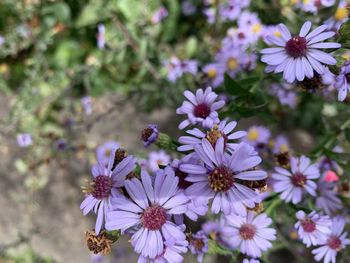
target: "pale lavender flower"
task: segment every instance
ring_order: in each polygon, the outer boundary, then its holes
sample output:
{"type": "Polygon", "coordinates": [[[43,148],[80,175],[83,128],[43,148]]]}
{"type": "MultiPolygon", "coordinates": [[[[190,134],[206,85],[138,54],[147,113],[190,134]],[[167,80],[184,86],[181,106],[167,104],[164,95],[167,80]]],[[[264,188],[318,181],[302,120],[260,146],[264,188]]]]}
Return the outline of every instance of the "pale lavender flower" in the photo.
{"type": "Polygon", "coordinates": [[[99,24],[98,27],[98,32],[96,37],[97,39],[97,45],[99,49],[104,49],[105,47],[105,26],[103,24],[99,24]]]}
{"type": "Polygon", "coordinates": [[[288,137],[282,136],[284,135],[280,135],[278,136],[277,136],[274,142],[274,144],[272,152],[275,154],[287,152],[290,150],[289,142],[287,138],[288,137]]]}
{"type": "Polygon", "coordinates": [[[236,1],[228,1],[228,3],[226,3],[220,6],[220,15],[223,21],[234,21],[237,19],[241,12],[241,7],[234,2],[236,1]]]}
{"type": "Polygon", "coordinates": [[[331,263],[329,262],[336,263],[336,257],[339,251],[343,250],[346,246],[350,244],[350,239],[347,238],[347,232],[343,232],[345,227],[345,220],[340,217],[336,217],[332,219],[331,233],[328,235],[326,240],[321,243],[321,247],[312,250],[312,255],[313,253],[316,261],[321,261],[322,258],[324,258],[324,263],[331,263]]]}
{"type": "Polygon", "coordinates": [[[203,12],[204,14],[207,18],[207,22],[210,24],[214,24],[214,23],[216,19],[216,13],[215,8],[205,8],[203,12]]]}
{"type": "Polygon", "coordinates": [[[184,101],[181,107],[179,107],[176,111],[177,114],[187,114],[187,119],[183,121],[179,124],[179,129],[183,129],[189,125],[201,124],[205,128],[211,128],[214,124],[219,123],[220,119],[219,121],[217,110],[223,107],[226,103],[222,100],[216,101],[218,95],[211,90],[213,88],[209,87],[204,90],[198,89],[195,94],[187,90],[184,92],[184,96],[188,99],[188,101],[184,101]]]}
{"type": "Polygon", "coordinates": [[[4,37],[0,35],[0,46],[4,44],[5,42],[5,38],[4,37]]]}
{"type": "Polygon", "coordinates": [[[243,141],[251,145],[257,149],[258,150],[263,149],[268,145],[270,137],[271,137],[271,133],[268,128],[267,128],[263,126],[259,126],[253,125],[255,126],[251,126],[247,131],[247,136],[244,137],[243,141]]]}
{"type": "Polygon", "coordinates": [[[90,263],[107,263],[106,258],[105,256],[98,254],[91,254],[90,259],[90,263]]]}
{"type": "Polygon", "coordinates": [[[334,15],[325,21],[325,24],[329,26],[328,27],[329,30],[338,31],[343,23],[345,23],[348,19],[348,13],[346,8],[348,4],[348,2],[344,0],[341,0],[339,4],[334,15]]]}
{"type": "Polygon", "coordinates": [[[184,0],[181,4],[181,8],[182,12],[185,16],[189,16],[194,14],[196,11],[196,7],[191,0],[184,0]]]}
{"type": "Polygon", "coordinates": [[[265,213],[260,214],[255,217],[254,212],[249,211],[245,217],[233,214],[226,216],[226,220],[227,224],[222,231],[228,236],[231,248],[239,248],[241,253],[243,253],[254,258],[261,257],[262,253],[268,250],[272,245],[271,241],[276,239],[276,230],[268,227],[272,222],[271,218],[267,217],[265,213]]]}
{"type": "Polygon", "coordinates": [[[96,150],[96,154],[98,162],[102,164],[108,164],[111,154],[115,152],[119,147],[120,149],[120,145],[118,142],[111,140],[112,141],[108,141],[98,146],[96,150]]]}
{"type": "Polygon", "coordinates": [[[290,107],[291,108],[295,108],[297,104],[298,100],[297,94],[296,93],[293,89],[294,87],[286,83],[281,84],[273,83],[273,85],[272,83],[268,92],[272,95],[277,97],[281,105],[285,105],[290,107]]]}
{"type": "Polygon", "coordinates": [[[336,78],[336,83],[335,85],[338,90],[338,100],[340,101],[344,101],[347,96],[347,95],[350,90],[350,61],[349,61],[345,63],[345,64],[341,69],[339,74],[336,78]]]}
{"type": "Polygon", "coordinates": [[[202,262],[205,254],[206,253],[208,252],[208,238],[204,232],[204,231],[201,230],[194,234],[192,234],[191,239],[189,244],[189,248],[192,254],[197,255],[197,261],[200,263],[202,262]]]}
{"type": "Polygon", "coordinates": [[[228,121],[224,120],[219,123],[214,125],[211,129],[204,132],[197,128],[185,131],[191,136],[181,136],[178,141],[183,145],[178,147],[178,151],[189,151],[194,150],[194,146],[200,144],[203,138],[205,138],[215,147],[218,138],[223,137],[224,139],[225,148],[233,151],[238,144],[232,141],[243,138],[247,133],[244,131],[233,131],[237,125],[237,121],[226,122],[228,121]]]}
{"type": "Polygon", "coordinates": [[[164,252],[164,245],[166,241],[170,239],[183,241],[186,238],[183,230],[168,219],[173,215],[182,214],[186,211],[186,206],[188,199],[184,193],[178,191],[178,183],[179,179],[174,174],[166,174],[161,170],[157,172],[153,179],[146,171],[141,170],[141,181],[135,178],[125,181],[125,188],[131,199],[123,197],[113,199],[113,210],[107,214],[106,229],[111,230],[121,230],[122,233],[129,229],[137,227],[137,231],[131,236],[131,242],[136,252],[141,254],[144,257],[154,259],[164,252]]]}
{"type": "Polygon", "coordinates": [[[165,166],[169,164],[171,160],[170,156],[163,150],[159,150],[161,151],[154,151],[150,153],[149,152],[148,166],[152,172],[155,172],[159,170],[160,169],[159,166],[165,166]]]}
{"type": "Polygon", "coordinates": [[[272,174],[272,179],[275,180],[273,187],[275,192],[281,193],[280,198],[287,202],[291,202],[294,204],[301,202],[303,195],[307,193],[313,196],[316,196],[316,192],[317,184],[312,180],[319,178],[320,176],[319,168],[317,163],[311,164],[310,159],[305,156],[301,156],[300,158],[292,157],[290,161],[291,167],[290,171],[285,169],[281,167],[275,167],[275,173],[272,174]]]}
{"type": "Polygon", "coordinates": [[[171,57],[169,61],[167,61],[164,63],[168,71],[168,74],[167,79],[171,82],[175,83],[174,82],[184,74],[189,73],[193,75],[197,74],[197,66],[198,62],[195,60],[181,60],[174,56],[172,57],[171,57]]]}
{"type": "Polygon", "coordinates": [[[223,49],[229,50],[231,49],[238,48],[238,47],[243,50],[246,50],[249,46],[250,44],[254,43],[254,40],[251,33],[245,28],[231,28],[227,30],[227,35],[222,41],[222,45],[223,49]]]}
{"type": "Polygon", "coordinates": [[[120,195],[120,189],[123,185],[126,177],[135,167],[136,159],[130,155],[125,158],[118,164],[117,164],[113,170],[114,164],[115,150],[112,150],[107,166],[103,162],[93,166],[91,170],[93,178],[91,186],[84,190],[87,194],[83,202],[81,203],[80,208],[83,212],[84,216],[92,210],[97,214],[97,218],[95,226],[95,231],[97,235],[103,227],[106,215],[111,208],[111,203],[112,199],[120,195]]]}
{"type": "Polygon", "coordinates": [[[209,83],[214,88],[215,88],[221,85],[224,81],[224,74],[225,70],[222,66],[221,63],[212,63],[205,65],[203,68],[203,72],[206,73],[207,77],[208,77],[209,83]]]}
{"type": "Polygon", "coordinates": [[[142,131],[141,135],[141,139],[143,142],[145,147],[147,147],[153,143],[158,139],[159,133],[158,129],[158,125],[153,124],[149,124],[147,128],[142,131]]]}
{"type": "Polygon", "coordinates": [[[262,61],[269,65],[268,71],[273,71],[276,73],[283,72],[283,77],[287,82],[292,83],[296,79],[301,82],[306,77],[311,79],[314,75],[314,70],[320,74],[324,74],[324,68],[321,64],[331,65],[335,65],[336,61],[332,56],[323,51],[317,49],[338,48],[342,45],[335,42],[320,42],[334,36],[335,32],[323,32],[327,29],[327,25],[322,25],[309,33],[312,24],[309,20],[303,24],[298,36],[292,36],[287,27],[283,24],[279,24],[279,29],[282,33],[282,37],[268,36],[268,40],[279,47],[268,48],[261,50],[262,57],[262,61]]]}
{"type": "Polygon", "coordinates": [[[153,24],[157,24],[164,20],[168,15],[168,10],[163,6],[161,6],[161,7],[157,9],[153,15],[151,20],[153,24]]]}
{"type": "Polygon", "coordinates": [[[253,153],[252,147],[245,143],[240,143],[232,154],[225,153],[224,148],[224,138],[220,137],[217,141],[214,149],[212,145],[207,139],[203,139],[201,144],[195,146],[195,151],[203,162],[203,164],[182,164],[179,169],[189,175],[185,179],[193,184],[186,189],[186,194],[190,197],[196,198],[200,197],[206,200],[213,200],[210,210],[214,213],[218,213],[222,211],[226,214],[233,212],[244,214],[246,213],[246,207],[254,207],[258,197],[258,193],[244,185],[241,181],[253,181],[266,179],[267,175],[264,171],[253,169],[261,163],[261,158],[253,153]]]}
{"type": "Polygon", "coordinates": [[[269,45],[270,45],[274,44],[269,40],[269,36],[273,36],[279,38],[283,37],[280,29],[278,25],[268,25],[270,26],[265,26],[263,31],[262,33],[262,37],[265,43],[269,45]]]}
{"type": "Polygon", "coordinates": [[[243,61],[245,57],[244,52],[243,54],[239,48],[238,50],[235,46],[235,48],[226,49],[222,49],[219,53],[217,53],[215,57],[216,61],[221,64],[221,67],[225,69],[225,70],[231,77],[235,77],[237,74],[243,70],[243,61]]]}
{"type": "Polygon", "coordinates": [[[326,214],[331,215],[336,212],[343,208],[342,200],[338,197],[338,193],[335,189],[335,183],[333,182],[328,182],[323,179],[320,179],[318,183],[318,194],[316,200],[316,207],[323,210],[326,214]]]}
{"type": "Polygon", "coordinates": [[[17,143],[19,146],[24,148],[29,146],[32,145],[33,142],[31,134],[27,133],[20,133],[22,134],[18,134],[16,140],[17,138],[17,143]]]}
{"type": "Polygon", "coordinates": [[[221,216],[220,218],[214,221],[207,221],[206,223],[202,224],[202,230],[204,231],[206,235],[217,242],[221,245],[225,247],[229,247],[229,242],[227,236],[225,235],[224,228],[226,221],[224,216],[221,216]]]}
{"type": "Polygon", "coordinates": [[[242,263],[259,263],[261,262],[257,259],[244,259],[242,263]]]}
{"type": "Polygon", "coordinates": [[[91,115],[92,113],[92,100],[90,96],[86,96],[81,99],[81,103],[83,107],[84,111],[86,115],[91,115]]]}
{"type": "Polygon", "coordinates": [[[298,232],[298,236],[307,247],[318,245],[322,243],[327,240],[327,236],[331,233],[331,226],[332,222],[329,216],[325,216],[316,213],[316,211],[311,212],[309,215],[306,215],[304,211],[299,211],[295,214],[298,220],[294,227],[298,232]]]}
{"type": "Polygon", "coordinates": [[[241,28],[247,28],[253,26],[254,24],[258,24],[260,23],[260,19],[259,19],[257,14],[256,13],[252,13],[248,11],[245,11],[241,13],[238,19],[238,26],[241,28]]]}

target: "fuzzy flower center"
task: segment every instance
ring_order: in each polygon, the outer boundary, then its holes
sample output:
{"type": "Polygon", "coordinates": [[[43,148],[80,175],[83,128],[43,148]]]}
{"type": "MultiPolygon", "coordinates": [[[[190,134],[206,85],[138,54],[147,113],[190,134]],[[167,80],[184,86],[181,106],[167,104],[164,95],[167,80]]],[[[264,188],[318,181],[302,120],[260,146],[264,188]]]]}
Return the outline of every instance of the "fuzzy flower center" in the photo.
{"type": "Polygon", "coordinates": [[[306,38],[298,36],[296,36],[287,41],[285,48],[286,51],[288,55],[295,58],[303,56],[306,53],[307,49],[307,43],[306,38]]]}
{"type": "Polygon", "coordinates": [[[256,233],[256,227],[254,225],[250,224],[244,224],[240,227],[239,231],[240,235],[241,236],[243,240],[249,240],[253,239],[256,233]]]}
{"type": "Polygon", "coordinates": [[[308,178],[304,175],[300,173],[295,173],[291,178],[292,184],[297,187],[304,187],[306,183],[307,179],[308,178]]]}
{"type": "Polygon", "coordinates": [[[121,148],[118,149],[117,149],[115,153],[114,162],[112,168],[113,171],[117,165],[127,157],[127,153],[126,150],[125,150],[121,148]]]}
{"type": "Polygon", "coordinates": [[[258,130],[254,129],[252,129],[248,131],[247,138],[251,141],[256,141],[259,135],[259,134],[258,130]]]}
{"type": "Polygon", "coordinates": [[[347,16],[347,9],[343,7],[339,7],[341,8],[338,8],[335,14],[335,19],[339,21],[340,21],[344,20],[347,16]]]}
{"type": "Polygon", "coordinates": [[[226,63],[227,64],[227,68],[230,70],[234,70],[237,69],[238,65],[238,63],[236,59],[234,58],[229,58],[226,63]]]}
{"type": "Polygon", "coordinates": [[[245,39],[246,37],[244,33],[245,32],[239,32],[238,34],[238,38],[241,39],[245,39]]]}
{"type": "Polygon", "coordinates": [[[192,238],[191,243],[195,249],[197,251],[201,251],[203,248],[205,244],[203,240],[201,239],[193,239],[192,238]]]}
{"type": "Polygon", "coordinates": [[[108,176],[102,175],[98,175],[100,176],[95,177],[93,181],[93,189],[91,193],[96,199],[103,199],[109,197],[111,191],[112,185],[112,181],[110,177],[108,176]]]}
{"type": "Polygon", "coordinates": [[[158,205],[154,205],[149,207],[145,210],[144,211],[142,215],[142,223],[144,227],[152,231],[159,230],[166,222],[166,210],[162,207],[158,205]]]}
{"type": "Polygon", "coordinates": [[[279,30],[275,30],[273,33],[274,36],[278,37],[278,38],[282,36],[281,32],[279,30]]]}
{"type": "Polygon", "coordinates": [[[338,237],[334,236],[332,236],[328,239],[327,244],[331,249],[339,251],[340,250],[341,250],[342,245],[341,241],[338,237]]]}
{"type": "Polygon", "coordinates": [[[316,230],[316,226],[315,222],[311,219],[310,218],[306,218],[301,221],[301,225],[303,228],[305,232],[310,233],[316,230]]]}
{"type": "Polygon", "coordinates": [[[211,144],[215,149],[215,147],[216,143],[219,138],[222,137],[224,138],[224,142],[225,146],[228,140],[227,136],[220,131],[218,125],[214,125],[214,126],[211,130],[207,132],[206,138],[211,144]]]}
{"type": "Polygon", "coordinates": [[[231,172],[225,167],[217,167],[208,175],[209,183],[210,187],[216,192],[225,192],[230,189],[233,185],[234,183],[234,179],[231,172]]]}
{"type": "Polygon", "coordinates": [[[204,119],[210,115],[210,108],[207,104],[203,103],[202,103],[200,104],[199,104],[195,106],[193,114],[197,117],[202,118],[204,119]]]}
{"type": "Polygon", "coordinates": [[[216,77],[217,73],[216,69],[214,68],[210,68],[207,72],[207,76],[212,79],[216,77]]]}
{"type": "Polygon", "coordinates": [[[187,178],[187,173],[185,173],[178,169],[175,170],[175,175],[179,178],[179,182],[178,184],[179,188],[183,189],[187,189],[191,184],[192,186],[192,183],[188,181],[185,180],[186,176],[187,178]]]}

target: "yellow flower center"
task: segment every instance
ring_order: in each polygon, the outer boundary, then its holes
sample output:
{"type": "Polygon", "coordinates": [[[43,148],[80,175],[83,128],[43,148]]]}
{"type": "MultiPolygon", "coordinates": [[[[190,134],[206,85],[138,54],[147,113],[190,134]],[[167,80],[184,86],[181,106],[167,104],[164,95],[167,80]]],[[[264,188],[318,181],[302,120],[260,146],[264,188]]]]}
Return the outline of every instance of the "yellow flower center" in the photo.
{"type": "Polygon", "coordinates": [[[341,56],[346,60],[350,60],[350,53],[345,53],[345,54],[341,56]]]}
{"type": "Polygon", "coordinates": [[[259,134],[258,130],[253,129],[249,131],[247,137],[250,141],[254,141],[257,140],[257,139],[259,135],[259,134]]]}
{"type": "Polygon", "coordinates": [[[293,5],[295,5],[299,3],[299,0],[290,0],[290,3],[293,5]]]}
{"type": "Polygon", "coordinates": [[[111,152],[111,150],[110,149],[106,149],[105,152],[105,156],[108,157],[110,156],[111,152]]]}
{"type": "Polygon", "coordinates": [[[0,74],[6,74],[9,70],[9,68],[7,64],[2,63],[1,65],[0,63],[0,74]]]}
{"type": "Polygon", "coordinates": [[[280,31],[277,30],[273,32],[273,35],[277,37],[281,37],[282,35],[280,31]]]}
{"type": "Polygon", "coordinates": [[[347,16],[347,9],[343,7],[339,7],[341,8],[338,8],[335,14],[335,19],[340,21],[346,18],[347,16]]]}
{"type": "Polygon", "coordinates": [[[229,70],[233,70],[237,69],[238,65],[238,63],[236,59],[234,58],[230,58],[229,60],[228,58],[227,65],[227,66],[229,70]]]}
{"type": "Polygon", "coordinates": [[[257,33],[261,32],[262,27],[261,24],[254,24],[252,27],[252,29],[253,33],[257,33]]]}
{"type": "Polygon", "coordinates": [[[281,144],[280,147],[280,151],[281,153],[288,152],[289,149],[287,144],[281,144]]]}
{"type": "Polygon", "coordinates": [[[209,78],[213,78],[212,79],[216,77],[217,73],[217,72],[215,68],[211,68],[207,71],[207,75],[209,78]]]}
{"type": "Polygon", "coordinates": [[[306,5],[310,3],[310,0],[303,0],[303,4],[306,5]]]}

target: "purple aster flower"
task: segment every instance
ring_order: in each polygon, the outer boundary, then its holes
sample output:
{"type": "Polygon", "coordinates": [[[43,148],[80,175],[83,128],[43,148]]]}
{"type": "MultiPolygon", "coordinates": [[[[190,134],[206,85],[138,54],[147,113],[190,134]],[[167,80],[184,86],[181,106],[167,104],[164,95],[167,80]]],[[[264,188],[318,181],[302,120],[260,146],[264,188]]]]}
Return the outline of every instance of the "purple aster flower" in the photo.
{"type": "Polygon", "coordinates": [[[225,247],[229,247],[229,243],[228,239],[225,234],[224,230],[223,230],[226,223],[225,217],[223,216],[220,217],[220,218],[214,221],[208,221],[202,225],[202,229],[207,236],[214,240],[221,245],[225,247]]]}
{"type": "Polygon", "coordinates": [[[164,243],[167,237],[177,240],[185,240],[185,233],[177,226],[168,219],[173,215],[182,214],[186,211],[186,206],[188,199],[184,193],[178,192],[178,179],[174,173],[165,175],[163,171],[158,171],[153,180],[146,171],[141,171],[141,181],[135,178],[125,181],[125,188],[130,198],[129,200],[123,197],[113,199],[113,210],[107,214],[106,229],[111,230],[120,230],[124,232],[129,229],[138,226],[138,230],[131,236],[131,242],[136,252],[141,254],[144,257],[149,257],[153,259],[160,255],[164,250],[164,243]]]}
{"type": "Polygon", "coordinates": [[[171,160],[170,156],[163,150],[159,150],[161,151],[154,151],[150,153],[149,154],[148,167],[149,167],[151,171],[155,172],[159,170],[160,169],[159,166],[165,166],[169,164],[171,160]]]}
{"type": "Polygon", "coordinates": [[[231,77],[235,77],[238,73],[242,71],[243,67],[243,63],[244,55],[241,51],[235,47],[235,48],[226,49],[222,49],[219,53],[216,54],[216,60],[222,65],[221,67],[225,69],[225,70],[231,77]]]}
{"type": "Polygon", "coordinates": [[[168,15],[168,10],[163,6],[162,6],[158,9],[157,9],[153,15],[151,20],[153,24],[157,24],[164,20],[168,15]]]}
{"type": "Polygon", "coordinates": [[[317,49],[334,48],[339,48],[341,45],[335,42],[320,42],[334,36],[335,32],[323,32],[327,29],[327,25],[323,25],[310,32],[312,22],[308,21],[303,24],[298,36],[292,36],[287,27],[283,24],[279,24],[279,29],[282,33],[282,37],[268,36],[268,40],[279,47],[269,48],[261,50],[262,58],[261,60],[267,64],[273,69],[275,73],[283,72],[283,77],[287,82],[292,83],[296,79],[301,82],[306,77],[311,79],[314,75],[314,70],[320,74],[324,74],[324,68],[321,64],[331,65],[335,65],[336,61],[332,56],[323,51],[317,49]]]}
{"type": "Polygon", "coordinates": [[[340,1],[335,13],[334,16],[330,17],[329,19],[325,21],[325,24],[327,24],[329,30],[338,31],[343,23],[345,23],[348,19],[348,10],[347,12],[348,1],[343,0],[341,1],[340,1]]]}
{"type": "Polygon", "coordinates": [[[257,14],[256,13],[252,13],[247,11],[245,11],[241,13],[238,19],[238,26],[241,28],[246,28],[252,26],[252,25],[260,23],[260,19],[259,19],[257,14]]]}
{"type": "Polygon", "coordinates": [[[181,164],[180,170],[190,175],[185,179],[193,184],[186,189],[186,194],[197,198],[199,197],[209,200],[213,199],[211,210],[214,214],[222,211],[226,214],[233,212],[244,214],[246,213],[246,206],[251,208],[255,206],[255,202],[259,195],[253,190],[244,185],[244,181],[253,181],[266,179],[267,175],[265,171],[252,169],[261,163],[261,157],[252,154],[252,147],[245,143],[240,143],[232,154],[225,153],[224,148],[224,138],[220,137],[217,141],[214,149],[212,145],[207,139],[203,139],[201,144],[195,146],[195,151],[203,162],[202,164],[181,164]]]}
{"type": "Polygon", "coordinates": [[[147,147],[151,144],[155,142],[158,138],[159,134],[158,127],[158,125],[153,124],[149,124],[147,128],[143,130],[141,135],[141,139],[143,142],[145,147],[147,147]]]}
{"type": "Polygon", "coordinates": [[[136,161],[134,157],[130,155],[123,159],[119,164],[115,165],[115,150],[112,150],[107,167],[103,162],[93,166],[91,170],[93,178],[91,186],[83,191],[87,193],[87,195],[84,200],[80,205],[80,209],[83,210],[84,216],[92,210],[97,214],[97,218],[95,226],[95,231],[97,235],[103,227],[106,215],[111,207],[111,200],[115,197],[120,196],[120,192],[119,188],[123,186],[126,177],[130,172],[134,170],[136,161]]]}
{"type": "Polygon", "coordinates": [[[271,25],[269,26],[265,26],[263,31],[262,33],[262,37],[265,43],[269,45],[273,45],[273,43],[269,40],[269,36],[273,36],[277,38],[281,38],[282,36],[282,34],[278,25],[271,25]]]}
{"type": "Polygon", "coordinates": [[[103,24],[99,24],[98,27],[98,32],[96,37],[97,39],[97,45],[99,49],[104,49],[105,47],[105,26],[103,24]]]}
{"type": "Polygon", "coordinates": [[[192,234],[189,245],[189,248],[192,254],[197,255],[197,261],[200,263],[202,262],[205,254],[206,253],[208,252],[208,238],[204,232],[205,231],[198,231],[197,233],[193,234],[192,234]]]}
{"type": "Polygon", "coordinates": [[[227,50],[234,49],[238,47],[242,49],[242,50],[246,50],[250,44],[254,43],[254,41],[251,33],[245,28],[231,28],[227,30],[227,35],[222,41],[222,47],[227,50]]]}
{"type": "Polygon", "coordinates": [[[338,90],[338,100],[340,101],[344,101],[347,96],[347,95],[350,90],[350,61],[349,61],[345,63],[345,64],[341,69],[339,74],[336,78],[336,83],[335,85],[338,90]]]}
{"type": "Polygon", "coordinates": [[[195,60],[185,60],[181,61],[176,57],[174,56],[170,58],[170,60],[165,62],[165,66],[166,66],[168,70],[168,74],[167,78],[170,82],[174,82],[179,78],[185,73],[189,73],[193,75],[197,74],[197,66],[198,62],[195,60]]]}
{"type": "Polygon", "coordinates": [[[253,211],[249,211],[245,217],[233,214],[226,216],[226,220],[227,224],[224,228],[224,231],[229,238],[230,246],[234,248],[239,248],[241,253],[243,253],[254,258],[261,257],[262,253],[272,247],[271,241],[276,239],[276,230],[268,227],[272,222],[271,218],[267,217],[265,213],[260,214],[255,217],[253,211]]]}
{"type": "Polygon", "coordinates": [[[0,36],[0,46],[4,44],[5,42],[5,38],[2,36],[0,36]]]}
{"type": "Polygon", "coordinates": [[[244,137],[243,141],[251,145],[257,149],[258,150],[263,149],[268,145],[271,134],[271,133],[268,128],[267,128],[263,126],[251,126],[247,131],[247,135],[248,136],[244,137]]]}
{"type": "Polygon", "coordinates": [[[196,7],[191,0],[186,0],[181,3],[181,8],[182,12],[185,16],[189,16],[194,14],[196,11],[196,7]]]}
{"type": "Polygon", "coordinates": [[[84,111],[86,115],[91,115],[92,111],[92,101],[90,96],[86,96],[81,99],[81,103],[83,107],[84,111]]]}
{"type": "Polygon", "coordinates": [[[328,216],[324,216],[316,213],[316,211],[311,212],[309,215],[306,215],[304,211],[299,211],[295,214],[299,221],[293,226],[297,229],[299,237],[306,246],[309,247],[312,245],[318,245],[327,240],[327,235],[331,233],[331,226],[332,222],[328,216]]]}
{"type": "Polygon", "coordinates": [[[339,199],[338,194],[335,190],[335,183],[331,182],[324,181],[322,178],[318,183],[318,195],[316,199],[316,207],[323,210],[326,214],[330,215],[339,210],[343,208],[343,205],[341,200],[339,199]]]}
{"type": "Polygon", "coordinates": [[[240,6],[235,3],[237,1],[228,1],[228,3],[221,5],[220,10],[220,14],[223,21],[232,21],[236,20],[241,12],[241,10],[240,6]]]}
{"type": "Polygon", "coordinates": [[[24,148],[29,146],[33,143],[31,134],[27,133],[20,133],[22,134],[18,134],[16,140],[17,138],[17,143],[19,146],[24,148]]]}
{"type": "Polygon", "coordinates": [[[259,263],[261,262],[257,259],[244,259],[242,263],[259,263]]]}
{"type": "Polygon", "coordinates": [[[205,128],[211,128],[214,124],[219,123],[220,119],[219,121],[217,110],[223,107],[226,103],[222,100],[216,101],[218,95],[212,91],[212,87],[208,87],[203,91],[202,89],[198,89],[195,94],[187,90],[184,92],[184,96],[188,99],[188,101],[184,101],[181,107],[179,107],[176,111],[177,114],[187,114],[187,119],[181,122],[178,129],[183,129],[191,124],[194,125],[198,123],[202,125],[205,128]]]}
{"type": "Polygon", "coordinates": [[[148,258],[141,255],[139,258],[137,263],[182,263],[184,259],[182,255],[180,254],[183,254],[187,252],[188,242],[185,238],[180,240],[177,240],[173,238],[169,232],[165,232],[165,235],[164,248],[161,254],[157,256],[153,259],[148,257],[148,258]]]}
{"type": "Polygon", "coordinates": [[[297,94],[296,93],[293,89],[294,87],[286,83],[281,84],[273,83],[270,87],[269,93],[272,95],[277,97],[281,105],[285,105],[290,107],[291,108],[295,108],[297,104],[298,100],[297,94]]]}
{"type": "Polygon", "coordinates": [[[100,254],[91,254],[90,261],[90,263],[106,263],[106,257],[100,254]]]}
{"type": "Polygon", "coordinates": [[[337,217],[333,219],[332,218],[331,233],[327,235],[327,239],[320,244],[322,246],[311,251],[315,256],[315,261],[321,261],[322,258],[324,258],[324,263],[331,263],[329,262],[335,263],[336,259],[337,253],[342,250],[348,245],[350,244],[350,239],[347,238],[347,232],[343,232],[345,225],[345,221],[342,217],[337,217]]]}
{"type": "Polygon", "coordinates": [[[292,157],[290,161],[291,167],[291,172],[281,167],[275,167],[275,173],[272,174],[272,179],[276,181],[273,186],[275,192],[281,193],[280,198],[287,202],[291,202],[295,204],[299,203],[302,199],[303,194],[308,193],[313,196],[316,196],[316,190],[317,186],[313,179],[319,178],[320,176],[319,168],[317,163],[311,164],[310,159],[304,156],[299,157],[301,158],[292,157]]]}
{"type": "Polygon", "coordinates": [[[210,24],[214,24],[214,23],[216,19],[216,13],[215,8],[205,8],[203,12],[204,14],[207,18],[207,22],[210,24]]]}
{"type": "Polygon", "coordinates": [[[207,76],[210,84],[215,88],[221,85],[224,81],[224,74],[225,70],[220,63],[212,63],[205,65],[203,68],[203,72],[206,73],[207,76]]]}
{"type": "Polygon", "coordinates": [[[192,136],[182,136],[179,138],[179,142],[184,145],[178,147],[178,151],[189,151],[194,150],[194,146],[200,144],[203,138],[205,138],[211,143],[214,148],[219,137],[223,137],[226,149],[234,150],[238,144],[231,141],[235,140],[240,139],[247,135],[245,131],[234,131],[235,127],[236,127],[237,123],[236,121],[227,122],[225,119],[218,124],[216,124],[209,130],[203,132],[197,128],[192,129],[185,132],[192,136]]]}
{"type": "Polygon", "coordinates": [[[280,136],[277,136],[274,142],[273,150],[272,150],[274,154],[282,153],[287,152],[291,149],[288,148],[290,148],[288,139],[284,136],[282,135],[278,135],[280,136]]]}
{"type": "Polygon", "coordinates": [[[104,164],[108,164],[111,154],[116,152],[115,151],[119,148],[120,148],[120,144],[118,142],[114,141],[108,141],[103,144],[98,146],[96,152],[97,159],[99,163],[104,164]]]}

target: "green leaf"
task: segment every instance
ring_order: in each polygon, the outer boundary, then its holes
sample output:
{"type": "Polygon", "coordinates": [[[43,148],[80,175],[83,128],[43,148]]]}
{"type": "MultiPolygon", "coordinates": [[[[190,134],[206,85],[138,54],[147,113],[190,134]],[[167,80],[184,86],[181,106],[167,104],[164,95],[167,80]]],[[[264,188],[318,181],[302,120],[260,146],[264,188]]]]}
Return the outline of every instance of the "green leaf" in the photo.
{"type": "Polygon", "coordinates": [[[247,95],[249,94],[249,90],[248,89],[244,89],[240,84],[229,76],[230,75],[225,74],[224,79],[224,85],[227,92],[232,95],[247,95]]]}
{"type": "Polygon", "coordinates": [[[233,255],[233,251],[227,249],[222,247],[213,240],[209,239],[208,242],[208,254],[212,254],[227,255],[233,255]]]}
{"type": "Polygon", "coordinates": [[[350,142],[350,128],[348,128],[344,130],[344,134],[346,139],[347,139],[348,142],[350,142]]]}
{"type": "Polygon", "coordinates": [[[342,153],[334,152],[330,150],[325,148],[323,151],[326,156],[337,162],[342,163],[346,163],[350,162],[350,153],[342,153]]]}

